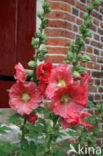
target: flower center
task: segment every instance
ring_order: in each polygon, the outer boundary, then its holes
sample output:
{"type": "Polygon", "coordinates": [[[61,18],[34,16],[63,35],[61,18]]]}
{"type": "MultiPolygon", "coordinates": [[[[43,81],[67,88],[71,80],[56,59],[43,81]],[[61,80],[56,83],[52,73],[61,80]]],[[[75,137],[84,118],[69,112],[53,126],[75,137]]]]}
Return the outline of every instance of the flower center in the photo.
{"type": "Polygon", "coordinates": [[[23,93],[22,96],[22,101],[23,99],[26,103],[30,98],[30,97],[28,93],[23,93]]]}
{"type": "Polygon", "coordinates": [[[63,80],[59,80],[58,86],[61,87],[66,87],[66,82],[63,80]]]}
{"type": "Polygon", "coordinates": [[[69,99],[70,100],[71,99],[68,94],[65,94],[61,96],[61,102],[67,103],[69,99]]]}

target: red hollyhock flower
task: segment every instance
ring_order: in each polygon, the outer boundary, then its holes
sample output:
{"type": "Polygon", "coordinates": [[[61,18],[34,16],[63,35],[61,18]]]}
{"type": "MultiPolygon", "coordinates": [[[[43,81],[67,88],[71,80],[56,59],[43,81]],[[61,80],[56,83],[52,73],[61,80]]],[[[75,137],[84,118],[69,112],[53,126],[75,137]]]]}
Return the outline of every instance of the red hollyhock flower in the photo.
{"type": "Polygon", "coordinates": [[[38,80],[40,80],[46,83],[48,82],[48,78],[50,75],[52,69],[54,68],[52,64],[50,63],[42,63],[44,64],[40,64],[37,70],[37,76],[38,80]]]}
{"type": "Polygon", "coordinates": [[[81,84],[80,84],[77,82],[73,84],[68,85],[67,87],[58,89],[55,93],[52,99],[51,105],[50,106],[50,110],[54,112],[57,115],[59,115],[64,118],[68,118],[68,116],[72,116],[73,114],[77,114],[85,107],[87,107],[88,96],[88,92],[87,87],[88,81],[90,78],[89,74],[88,76],[87,74],[81,84]]]}
{"type": "Polygon", "coordinates": [[[26,79],[26,73],[24,68],[21,63],[19,63],[15,65],[16,73],[14,76],[15,79],[17,79],[17,82],[24,82],[26,79]]]}
{"type": "Polygon", "coordinates": [[[10,97],[9,100],[9,104],[12,109],[16,110],[19,114],[23,115],[27,114],[28,115],[33,111],[31,110],[37,109],[35,108],[39,107],[40,104],[42,99],[41,98],[40,93],[35,83],[33,82],[26,82],[22,83],[16,83],[10,88],[9,97],[10,97]]]}
{"type": "Polygon", "coordinates": [[[73,77],[71,73],[71,69],[72,68],[68,67],[69,66],[65,64],[61,64],[57,66],[57,67],[52,70],[48,83],[48,85],[46,91],[46,96],[50,99],[54,96],[55,90],[56,92],[59,88],[63,88],[73,83],[73,77]]]}
{"type": "Polygon", "coordinates": [[[33,126],[38,118],[38,116],[36,114],[32,113],[28,116],[28,118],[27,119],[29,123],[33,124],[33,126]]]}
{"type": "Polygon", "coordinates": [[[68,116],[68,118],[62,118],[61,121],[61,126],[65,129],[69,127],[71,125],[75,126],[79,124],[83,125],[83,126],[92,128],[94,126],[86,122],[85,121],[85,117],[89,117],[91,115],[89,113],[85,112],[80,112],[80,114],[72,114],[72,116],[68,116]]]}

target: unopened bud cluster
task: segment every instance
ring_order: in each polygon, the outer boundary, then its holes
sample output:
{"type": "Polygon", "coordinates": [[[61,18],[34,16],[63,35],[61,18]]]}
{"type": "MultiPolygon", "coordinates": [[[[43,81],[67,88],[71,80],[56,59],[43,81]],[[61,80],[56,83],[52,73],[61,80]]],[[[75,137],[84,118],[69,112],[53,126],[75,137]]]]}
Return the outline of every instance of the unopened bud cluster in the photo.
{"type": "Polygon", "coordinates": [[[74,76],[74,78],[78,78],[80,75],[81,74],[85,73],[85,71],[84,67],[83,67],[79,65],[78,65],[81,60],[82,63],[86,63],[91,60],[89,56],[85,54],[81,54],[82,49],[83,50],[82,48],[85,44],[85,39],[86,37],[90,37],[91,35],[91,30],[88,29],[89,27],[93,25],[93,21],[91,21],[90,16],[91,15],[93,10],[95,6],[99,6],[100,4],[100,0],[93,0],[90,2],[92,3],[88,5],[87,8],[88,13],[86,13],[83,15],[84,23],[85,24],[82,24],[79,28],[80,31],[82,35],[80,36],[82,37],[77,38],[74,43],[73,42],[69,48],[69,51],[67,53],[67,57],[66,55],[65,62],[63,62],[67,64],[71,62],[73,66],[72,71],[72,72],[74,76]]]}

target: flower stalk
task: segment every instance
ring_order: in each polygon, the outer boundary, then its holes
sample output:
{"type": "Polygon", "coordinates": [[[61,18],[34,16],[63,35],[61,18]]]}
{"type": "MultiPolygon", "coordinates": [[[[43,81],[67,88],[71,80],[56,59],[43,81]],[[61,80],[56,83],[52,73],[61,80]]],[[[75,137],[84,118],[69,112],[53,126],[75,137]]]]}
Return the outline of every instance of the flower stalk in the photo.
{"type": "Polygon", "coordinates": [[[25,138],[25,125],[27,120],[27,116],[25,114],[23,124],[21,127],[21,134],[22,132],[21,136],[21,140],[20,145],[21,143],[21,148],[23,148],[23,144],[22,144],[25,138]]]}
{"type": "Polygon", "coordinates": [[[91,36],[91,32],[88,28],[92,26],[93,24],[93,23],[90,18],[91,15],[95,6],[99,6],[100,4],[100,0],[96,1],[98,0],[92,0],[90,4],[87,7],[87,9],[88,13],[85,13],[83,17],[84,21],[84,25],[83,23],[79,28],[81,33],[81,37],[77,38],[76,39],[74,43],[73,42],[69,48],[69,51],[67,53],[67,57],[66,55],[65,62],[63,63],[69,64],[67,63],[71,62],[73,66],[72,71],[72,72],[74,76],[74,78],[76,78],[80,75],[78,74],[81,74],[85,73],[85,71],[84,67],[80,66],[79,64],[80,60],[82,63],[86,63],[91,60],[89,56],[85,54],[81,55],[83,54],[81,54],[82,48],[85,44],[85,41],[86,37],[90,37],[91,36]]]}
{"type": "Polygon", "coordinates": [[[33,60],[31,64],[31,60],[28,64],[32,69],[33,66],[34,71],[33,73],[32,80],[37,83],[38,81],[37,82],[36,72],[38,64],[37,65],[38,61],[42,61],[45,60],[45,56],[46,58],[45,54],[49,52],[48,51],[46,48],[41,48],[41,44],[42,46],[47,40],[47,36],[48,35],[44,34],[44,28],[45,30],[47,23],[48,25],[48,20],[49,19],[45,18],[45,15],[51,11],[51,10],[48,3],[47,4],[47,0],[44,0],[44,2],[42,6],[43,10],[43,11],[38,13],[37,15],[38,17],[41,21],[40,27],[38,32],[35,33],[34,37],[32,37],[32,45],[36,50],[35,54],[33,55],[34,59],[34,62],[33,60]],[[32,64],[35,66],[30,65],[32,64]]]}

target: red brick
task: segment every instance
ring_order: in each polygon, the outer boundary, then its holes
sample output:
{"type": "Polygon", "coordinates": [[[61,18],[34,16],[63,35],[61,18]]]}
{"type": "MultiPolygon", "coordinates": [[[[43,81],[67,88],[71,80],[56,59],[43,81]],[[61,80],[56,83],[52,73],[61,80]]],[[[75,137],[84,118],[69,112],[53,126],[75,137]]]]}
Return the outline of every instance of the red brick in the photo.
{"type": "Polygon", "coordinates": [[[99,26],[99,20],[94,19],[93,21],[95,25],[99,26]]]}
{"type": "Polygon", "coordinates": [[[83,20],[82,20],[78,18],[77,19],[77,24],[79,25],[83,24],[83,20]]]}
{"type": "Polygon", "coordinates": [[[88,81],[88,85],[93,85],[94,81],[95,80],[91,79],[88,81]]]}
{"type": "Polygon", "coordinates": [[[92,86],[89,86],[88,88],[89,92],[96,92],[97,90],[97,88],[92,86]]]}
{"type": "Polygon", "coordinates": [[[92,48],[88,46],[86,50],[88,53],[92,53],[92,48]]]}
{"type": "Polygon", "coordinates": [[[94,69],[100,70],[100,65],[96,64],[94,64],[94,69]]]}
{"type": "Polygon", "coordinates": [[[78,16],[79,12],[77,8],[72,8],[72,13],[77,16],[78,16]]]}
{"type": "Polygon", "coordinates": [[[46,29],[45,32],[48,36],[53,37],[66,37],[72,39],[74,39],[75,35],[76,34],[74,34],[71,32],[70,32],[63,30],[54,30],[46,29]]]}
{"type": "Polygon", "coordinates": [[[94,7],[95,10],[99,11],[99,7],[97,6],[94,7]]]}
{"type": "Polygon", "coordinates": [[[62,28],[66,28],[64,29],[69,28],[67,29],[72,30],[72,24],[62,21],[59,21],[51,20],[49,21],[47,26],[50,27],[62,28]]]}
{"type": "Polygon", "coordinates": [[[71,13],[72,11],[71,7],[65,4],[56,2],[57,3],[53,2],[49,2],[50,6],[51,9],[54,10],[63,10],[71,13]]]}
{"type": "Polygon", "coordinates": [[[95,40],[99,40],[99,36],[95,34],[94,33],[94,38],[95,40]]]}
{"type": "Polygon", "coordinates": [[[99,28],[98,31],[99,34],[103,35],[103,30],[99,28]]]}
{"type": "Polygon", "coordinates": [[[88,28],[90,29],[95,32],[96,32],[96,27],[94,25],[88,28]]]}
{"type": "Polygon", "coordinates": [[[94,46],[102,49],[102,43],[101,43],[95,41],[91,41],[91,44],[94,46]]]}
{"type": "Polygon", "coordinates": [[[75,25],[73,25],[73,30],[74,32],[78,32],[78,27],[75,25]]]}
{"type": "Polygon", "coordinates": [[[101,23],[101,28],[103,28],[103,23],[101,23]]]}
{"type": "Polygon", "coordinates": [[[92,74],[92,76],[97,78],[101,78],[101,72],[97,72],[93,71],[92,74]]]}
{"type": "Polygon", "coordinates": [[[95,100],[100,100],[100,95],[98,94],[95,95],[95,100]]]}
{"type": "Polygon", "coordinates": [[[103,63],[103,58],[101,58],[103,57],[99,58],[98,57],[97,62],[102,63],[103,63]]]}
{"type": "Polygon", "coordinates": [[[103,8],[100,8],[100,11],[103,15],[103,8]]]}
{"type": "Polygon", "coordinates": [[[99,90],[100,93],[103,93],[103,89],[101,87],[99,90]]]}
{"type": "Polygon", "coordinates": [[[51,39],[47,38],[49,39],[47,40],[46,45],[50,45],[61,46],[70,46],[71,42],[71,41],[65,39],[61,39],[57,38],[59,39],[53,39],[55,38],[51,39]]]}
{"type": "Polygon", "coordinates": [[[96,62],[94,61],[96,61],[96,57],[94,56],[90,56],[92,61],[96,62]]]}
{"type": "Polygon", "coordinates": [[[47,18],[57,19],[61,19],[70,21],[75,23],[75,17],[66,13],[60,12],[55,12],[57,11],[53,12],[52,12],[46,15],[47,18]]]}
{"type": "Polygon", "coordinates": [[[55,63],[63,63],[64,59],[64,57],[62,56],[47,56],[46,61],[46,62],[55,63]]]}
{"type": "Polygon", "coordinates": [[[94,53],[95,55],[99,55],[99,50],[98,49],[94,49],[94,53]]]}
{"type": "Polygon", "coordinates": [[[65,48],[52,47],[47,47],[49,53],[52,54],[66,54],[68,50],[65,48]]]}
{"type": "MultiPolygon", "coordinates": [[[[73,5],[74,5],[74,0],[59,0],[73,5]]],[[[52,1],[50,0],[46,0],[49,1],[47,2],[52,1]]],[[[56,0],[52,0],[53,1],[54,1],[56,0]]]]}
{"type": "Polygon", "coordinates": [[[76,7],[86,12],[87,12],[87,10],[85,6],[78,2],[76,3],[76,7]]]}
{"type": "Polygon", "coordinates": [[[89,62],[87,64],[87,68],[93,69],[91,68],[93,68],[93,64],[89,62]]]}
{"type": "Polygon", "coordinates": [[[100,80],[95,80],[95,85],[100,85],[100,80]]]}
{"type": "Polygon", "coordinates": [[[93,12],[92,15],[98,19],[102,20],[102,16],[98,13],[97,12],[93,12]]]}

